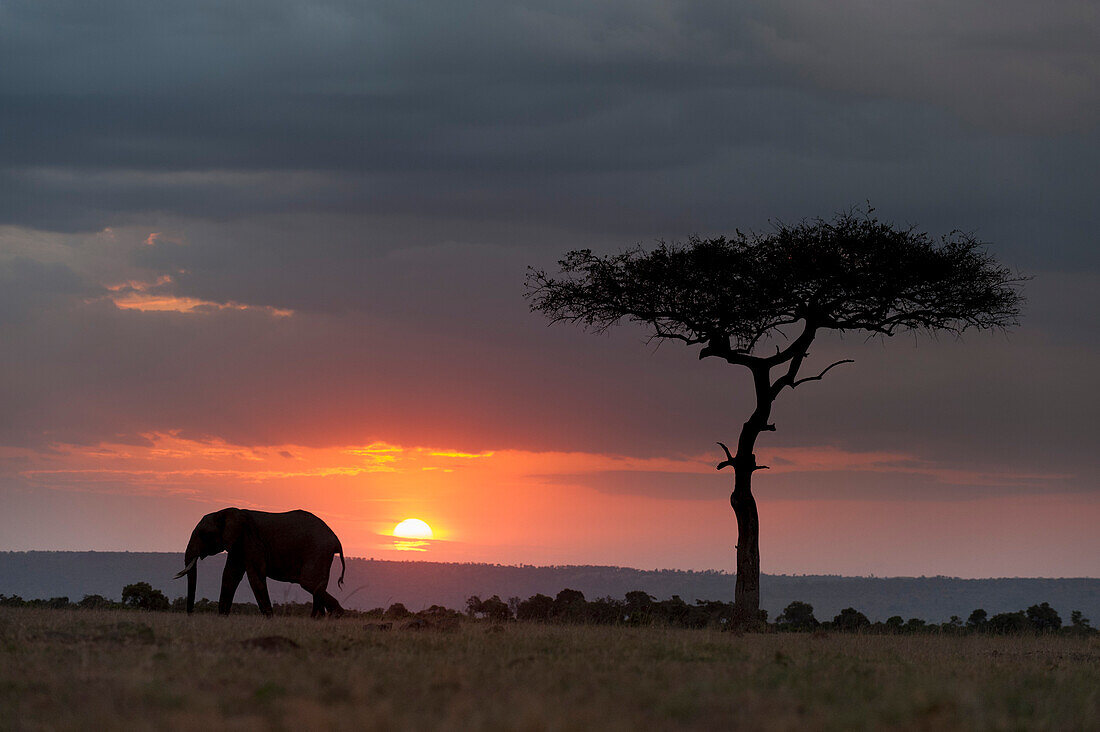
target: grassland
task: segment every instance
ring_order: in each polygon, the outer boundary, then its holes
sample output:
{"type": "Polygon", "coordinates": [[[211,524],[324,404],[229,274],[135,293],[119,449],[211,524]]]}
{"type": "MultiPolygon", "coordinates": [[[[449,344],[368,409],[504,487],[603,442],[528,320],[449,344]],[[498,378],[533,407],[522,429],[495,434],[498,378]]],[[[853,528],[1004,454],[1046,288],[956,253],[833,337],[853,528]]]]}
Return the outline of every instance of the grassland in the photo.
{"type": "Polygon", "coordinates": [[[360,620],[186,616],[165,613],[0,609],[0,727],[7,729],[409,729],[577,730],[752,729],[1100,729],[1100,639],[1064,637],[887,636],[783,634],[739,635],[705,630],[463,623],[448,629],[383,629],[360,620]]]}

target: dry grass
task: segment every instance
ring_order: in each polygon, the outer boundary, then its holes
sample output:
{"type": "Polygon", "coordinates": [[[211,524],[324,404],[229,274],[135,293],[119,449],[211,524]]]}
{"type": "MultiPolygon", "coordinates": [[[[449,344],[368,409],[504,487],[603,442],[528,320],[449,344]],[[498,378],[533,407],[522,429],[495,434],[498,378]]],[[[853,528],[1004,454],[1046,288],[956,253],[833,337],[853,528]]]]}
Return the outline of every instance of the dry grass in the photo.
{"type": "Polygon", "coordinates": [[[0,614],[0,727],[14,729],[470,729],[514,730],[723,729],[1100,729],[1100,639],[1010,637],[735,635],[714,632],[664,629],[463,624],[450,630],[379,630],[360,620],[316,621],[294,618],[216,617],[114,612],[1,609],[0,614]],[[284,640],[245,642],[272,635],[284,640]]]}

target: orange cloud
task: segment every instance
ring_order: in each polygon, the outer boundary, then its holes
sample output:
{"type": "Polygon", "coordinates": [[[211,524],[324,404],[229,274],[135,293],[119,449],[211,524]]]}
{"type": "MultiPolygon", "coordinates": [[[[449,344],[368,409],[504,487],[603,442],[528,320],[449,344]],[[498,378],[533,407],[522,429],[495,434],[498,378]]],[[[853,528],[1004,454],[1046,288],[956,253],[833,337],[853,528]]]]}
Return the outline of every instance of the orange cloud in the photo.
{"type": "MultiPolygon", "coordinates": [[[[35,463],[19,473],[37,482],[93,485],[104,483],[154,488],[229,480],[242,484],[260,484],[282,480],[389,473],[406,479],[426,472],[461,473],[491,480],[538,482],[547,475],[596,476],[602,473],[652,473],[714,475],[715,456],[707,455],[680,457],[638,457],[599,453],[502,450],[473,453],[425,447],[406,447],[379,441],[365,445],[316,448],[297,445],[252,446],[236,445],[218,439],[200,440],[185,438],[175,433],[152,433],[141,435],[146,444],[101,443],[93,446],[57,445],[46,455],[23,449],[8,449],[0,455],[35,463]]],[[[831,472],[909,473],[961,485],[1019,485],[1027,482],[1046,483],[1073,476],[1057,474],[1027,474],[972,471],[939,467],[904,453],[846,451],[830,447],[774,448],[761,453],[761,462],[771,462],[770,473],[831,472]]]]}
{"type": "Polygon", "coordinates": [[[156,294],[145,292],[143,288],[136,288],[126,285],[115,288],[129,287],[129,291],[124,292],[120,289],[108,298],[120,309],[147,312],[172,312],[194,314],[231,310],[236,311],[257,311],[267,313],[273,317],[282,318],[293,316],[295,311],[288,309],[251,305],[230,301],[222,303],[195,298],[165,294],[156,294]]]}
{"type": "Polygon", "coordinates": [[[129,280],[122,283],[113,284],[105,286],[107,290],[118,293],[125,292],[145,292],[169,284],[173,281],[171,275],[161,275],[151,282],[135,280],[129,280]]]}
{"type": "Polygon", "coordinates": [[[252,305],[233,301],[219,302],[172,294],[164,291],[174,281],[171,275],[163,274],[150,281],[132,280],[110,284],[104,286],[111,294],[105,297],[120,309],[147,312],[172,312],[193,314],[215,312],[228,310],[239,311],[261,311],[278,318],[294,316],[294,310],[264,306],[252,305]]]}

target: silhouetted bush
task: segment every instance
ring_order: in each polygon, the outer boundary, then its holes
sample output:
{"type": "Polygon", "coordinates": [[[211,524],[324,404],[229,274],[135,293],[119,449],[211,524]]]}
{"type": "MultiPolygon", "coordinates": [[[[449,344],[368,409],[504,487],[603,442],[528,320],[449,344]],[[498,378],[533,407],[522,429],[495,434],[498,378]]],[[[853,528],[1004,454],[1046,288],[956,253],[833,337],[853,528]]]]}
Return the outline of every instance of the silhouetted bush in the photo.
{"type": "Polygon", "coordinates": [[[941,624],[940,628],[942,632],[956,634],[963,633],[963,623],[960,617],[955,615],[952,615],[947,622],[941,624]]]}
{"type": "Polygon", "coordinates": [[[555,620],[562,622],[584,622],[586,618],[587,603],[582,592],[570,589],[562,589],[554,599],[551,611],[551,617],[555,620]]]}
{"type": "Polygon", "coordinates": [[[115,604],[103,596],[96,594],[90,594],[83,597],[77,604],[81,609],[94,609],[92,610],[109,609],[115,604]]]}
{"type": "Polygon", "coordinates": [[[467,615],[472,618],[484,618],[496,622],[504,622],[512,619],[512,612],[508,604],[502,601],[499,596],[494,595],[486,600],[482,600],[477,596],[471,596],[467,601],[467,615]]]}
{"type": "MultiPolygon", "coordinates": [[[[717,601],[706,601],[697,599],[695,605],[690,609],[687,619],[690,627],[726,627],[734,619],[734,604],[717,601]]],[[[766,622],[766,611],[761,611],[762,621],[766,622]]]]}
{"type": "Polygon", "coordinates": [[[870,620],[862,613],[850,607],[844,609],[833,619],[832,624],[834,629],[842,631],[859,631],[867,629],[871,626],[870,620]]]}
{"type": "Polygon", "coordinates": [[[995,615],[990,618],[986,625],[986,631],[997,634],[1018,634],[1032,631],[1033,627],[1027,617],[1024,611],[1018,611],[1010,613],[1000,613],[995,615]]]}
{"type": "Polygon", "coordinates": [[[525,600],[520,602],[517,608],[516,615],[517,619],[521,621],[548,621],[551,617],[554,605],[554,599],[539,593],[525,600]]]}
{"type": "Polygon", "coordinates": [[[1062,625],[1062,621],[1055,609],[1050,606],[1048,602],[1044,602],[1040,604],[1031,606],[1026,610],[1026,615],[1034,630],[1038,632],[1053,632],[1058,630],[1062,625]]]}
{"type": "Polygon", "coordinates": [[[984,630],[988,622],[988,614],[986,610],[980,608],[973,610],[966,622],[966,627],[972,630],[979,631],[984,630]]]}
{"type": "Polygon", "coordinates": [[[159,590],[152,588],[150,584],[145,581],[124,586],[122,593],[122,600],[123,604],[133,608],[148,611],[166,611],[170,609],[171,604],[166,596],[159,590]]]}
{"type": "Polygon", "coordinates": [[[819,621],[814,617],[812,605],[799,601],[792,601],[775,620],[779,630],[803,631],[813,630],[820,625],[819,621]]]}
{"type": "Polygon", "coordinates": [[[462,614],[457,611],[438,605],[433,605],[426,609],[419,611],[416,615],[421,618],[433,621],[456,621],[461,619],[462,614]]]}
{"type": "Polygon", "coordinates": [[[393,603],[385,612],[383,617],[388,620],[397,620],[409,617],[412,613],[405,607],[403,603],[393,603]]]}
{"type": "Polygon", "coordinates": [[[651,621],[655,598],[642,591],[632,591],[625,594],[624,611],[624,619],[632,624],[647,624],[651,621]]]}
{"type": "Polygon", "coordinates": [[[606,625],[622,623],[625,617],[624,605],[623,601],[609,597],[605,597],[588,602],[585,614],[586,622],[594,624],[606,625]]]}
{"type": "Polygon", "coordinates": [[[937,627],[935,626],[930,626],[925,620],[917,618],[909,618],[903,627],[903,630],[908,633],[915,633],[926,632],[937,627]]]}

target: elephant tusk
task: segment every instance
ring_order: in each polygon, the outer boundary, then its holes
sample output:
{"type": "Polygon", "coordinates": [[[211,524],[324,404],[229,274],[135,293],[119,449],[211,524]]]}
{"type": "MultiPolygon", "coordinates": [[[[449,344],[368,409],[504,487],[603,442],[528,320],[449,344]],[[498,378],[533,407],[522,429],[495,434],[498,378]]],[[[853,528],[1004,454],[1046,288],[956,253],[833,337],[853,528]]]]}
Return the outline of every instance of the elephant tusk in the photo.
{"type": "Polygon", "coordinates": [[[184,576],[193,569],[197,562],[197,557],[191,560],[191,562],[186,565],[185,568],[175,575],[172,579],[178,579],[184,576]]]}

